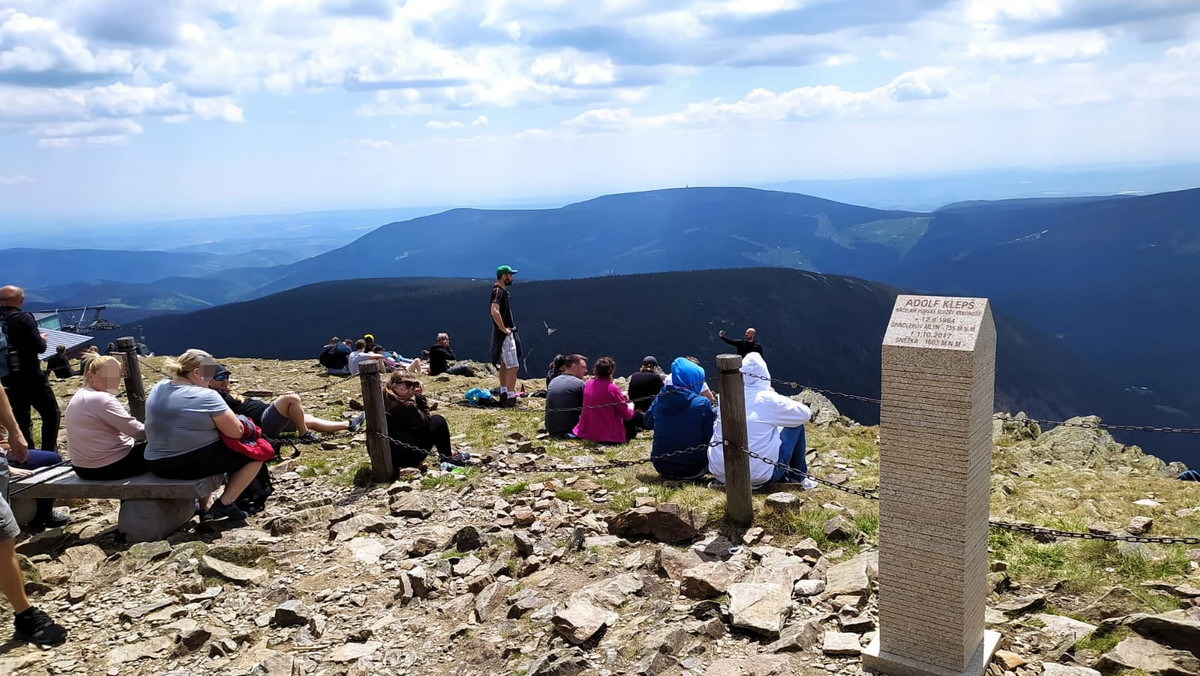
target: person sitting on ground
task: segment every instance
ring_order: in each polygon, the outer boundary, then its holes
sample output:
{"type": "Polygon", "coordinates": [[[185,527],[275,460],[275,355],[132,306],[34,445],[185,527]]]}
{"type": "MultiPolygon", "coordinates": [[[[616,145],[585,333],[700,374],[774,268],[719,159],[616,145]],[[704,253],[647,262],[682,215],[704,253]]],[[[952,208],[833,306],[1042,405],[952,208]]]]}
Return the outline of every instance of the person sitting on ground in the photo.
{"type": "Polygon", "coordinates": [[[58,380],[62,380],[67,379],[75,375],[66,356],[66,345],[57,345],[55,354],[50,356],[46,361],[44,374],[48,377],[52,371],[58,380]]]}
{"type": "Polygon", "coordinates": [[[649,409],[653,399],[664,388],[664,381],[658,370],[658,364],[656,359],[653,355],[644,357],[640,370],[628,378],[627,395],[637,411],[645,412],[649,409]]]}
{"type": "Polygon", "coordinates": [[[21,567],[16,556],[16,539],[20,534],[20,528],[11,510],[8,489],[10,473],[7,459],[24,460],[28,450],[28,446],[3,388],[0,388],[0,427],[7,431],[9,448],[7,457],[0,452],[0,592],[7,598],[14,612],[14,639],[44,646],[54,646],[64,642],[68,634],[66,629],[52,620],[45,612],[33,606],[27,597],[21,567]]]}
{"type": "MultiPolygon", "coordinates": [[[[709,387],[708,382],[702,382],[699,394],[707,399],[714,405],[717,403],[716,397],[709,387]]],[[[669,373],[664,376],[664,387],[668,387],[672,385],[672,374],[669,373]]],[[[700,360],[694,356],[686,356],[685,359],[698,366],[702,366],[700,360]]]]}
{"type": "Polygon", "coordinates": [[[565,361],[568,357],[561,354],[556,354],[549,364],[546,379],[547,388],[555,378],[563,372],[565,365],[565,361]]]}
{"type": "Polygon", "coordinates": [[[645,427],[654,431],[651,454],[652,465],[661,477],[672,480],[695,480],[708,473],[707,445],[712,438],[716,416],[711,402],[699,393],[705,381],[704,369],[685,358],[681,357],[674,360],[671,365],[672,385],[666,387],[655,399],[644,417],[645,427]],[[681,454],[685,448],[693,450],[681,454]]]}
{"type": "Polygon", "coordinates": [[[560,371],[553,379],[549,381],[545,407],[545,428],[547,433],[555,437],[573,437],[573,429],[579,422],[584,395],[585,381],[588,366],[586,357],[578,354],[571,354],[566,356],[559,355],[556,359],[560,362],[560,371]]]}
{"type": "Polygon", "coordinates": [[[119,361],[114,357],[97,355],[88,361],[84,374],[85,386],[76,391],[69,403],[64,414],[67,435],[67,446],[74,472],[81,478],[89,480],[117,480],[136,476],[148,471],[144,457],[146,446],[144,424],[132,417],[121,402],[112,394],[119,386],[121,378],[119,361]]]}
{"type": "Polygon", "coordinates": [[[230,390],[232,371],[223,364],[216,364],[214,375],[207,383],[210,388],[217,391],[221,398],[236,415],[244,415],[260,427],[262,436],[269,440],[294,435],[301,442],[314,443],[321,440],[320,433],[334,433],[344,431],[356,433],[361,427],[366,414],[360,414],[349,421],[335,421],[319,418],[305,412],[300,396],[295,393],[285,393],[269,403],[257,398],[242,399],[233,395],[230,390]]]}
{"type": "Polygon", "coordinates": [[[436,448],[439,462],[455,465],[465,465],[471,457],[466,453],[453,453],[448,424],[443,416],[432,413],[421,383],[414,375],[403,370],[397,370],[390,375],[385,392],[385,407],[388,433],[394,468],[421,467],[427,454],[436,448]]]}
{"type": "Polygon", "coordinates": [[[363,339],[358,339],[355,343],[355,351],[348,356],[348,371],[350,375],[360,375],[359,368],[362,362],[374,360],[379,361],[381,369],[385,368],[383,355],[367,351],[366,341],[363,339]]]}
{"type": "Polygon", "coordinates": [[[146,461],[151,472],[166,479],[193,480],[220,474],[228,475],[226,485],[219,498],[212,501],[203,517],[224,517],[235,520],[244,520],[247,514],[233,504],[259,473],[264,463],[233,451],[222,441],[222,435],[241,439],[246,428],[217,392],[207,386],[217,370],[212,355],[197,349],[189,349],[178,358],[167,360],[167,370],[172,376],[154,385],[146,401],[146,461]]]}
{"type": "MultiPolygon", "coordinates": [[[[767,459],[750,458],[750,479],[752,486],[757,487],[770,482],[802,483],[805,490],[815,487],[816,483],[800,474],[807,474],[805,424],[811,417],[811,411],[807,406],[775,392],[770,385],[770,373],[761,353],[750,353],[744,358],[741,370],[743,374],[747,436],[750,452],[767,459]],[[789,468],[801,473],[790,472],[789,468]]],[[[724,445],[710,447],[708,452],[709,470],[719,482],[725,482],[724,445]]],[[[712,437],[717,441],[723,440],[719,410],[712,437]]]]}
{"type": "Polygon", "coordinates": [[[350,375],[348,364],[349,357],[353,350],[350,346],[343,342],[335,335],[323,349],[318,358],[319,363],[324,366],[328,375],[350,375]]]}
{"type": "Polygon", "coordinates": [[[467,377],[474,377],[474,371],[466,365],[449,366],[449,362],[458,360],[450,346],[450,341],[448,333],[437,333],[435,344],[428,349],[429,376],[435,376],[443,374],[455,375],[467,377]]]}
{"type": "Polygon", "coordinates": [[[624,422],[634,417],[634,410],[628,403],[626,396],[612,380],[616,362],[610,357],[600,357],[593,368],[593,379],[589,380],[584,387],[583,404],[579,422],[573,430],[573,434],[581,439],[607,443],[625,443],[629,439],[624,422]]]}
{"type": "Polygon", "coordinates": [[[738,355],[744,357],[751,352],[755,352],[761,355],[763,352],[761,345],[756,339],[756,330],[753,328],[747,328],[744,335],[744,340],[734,340],[725,337],[725,331],[721,330],[718,335],[721,340],[730,345],[736,347],[738,355]]]}
{"type": "Polygon", "coordinates": [[[375,342],[375,338],[372,334],[368,333],[364,335],[363,340],[365,343],[365,350],[368,352],[375,352],[375,347],[381,347],[383,346],[375,342]]]}

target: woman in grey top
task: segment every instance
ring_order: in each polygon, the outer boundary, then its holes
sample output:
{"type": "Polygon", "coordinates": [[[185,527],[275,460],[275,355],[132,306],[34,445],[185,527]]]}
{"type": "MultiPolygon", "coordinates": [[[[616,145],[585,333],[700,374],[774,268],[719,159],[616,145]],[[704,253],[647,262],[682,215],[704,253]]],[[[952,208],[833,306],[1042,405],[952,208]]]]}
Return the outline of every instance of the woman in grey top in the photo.
{"type": "Polygon", "coordinates": [[[242,424],[221,398],[218,392],[206,386],[215,372],[215,359],[205,351],[190,348],[180,358],[167,360],[167,369],[174,377],[156,383],[147,398],[145,431],[147,439],[145,458],[150,471],[159,476],[170,479],[198,479],[218,474],[227,474],[226,486],[220,498],[213,501],[208,510],[211,516],[244,519],[247,515],[233,504],[258,473],[262,464],[225,447],[220,435],[240,438],[243,433],[242,424]]]}

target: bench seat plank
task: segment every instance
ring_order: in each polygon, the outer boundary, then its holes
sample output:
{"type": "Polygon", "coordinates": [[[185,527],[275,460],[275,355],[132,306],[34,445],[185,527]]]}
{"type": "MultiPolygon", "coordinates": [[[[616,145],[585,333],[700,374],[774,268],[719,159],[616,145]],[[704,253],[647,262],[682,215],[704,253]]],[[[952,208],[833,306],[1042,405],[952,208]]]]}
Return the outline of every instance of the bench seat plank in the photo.
{"type": "Polygon", "coordinates": [[[76,475],[70,465],[45,471],[23,480],[10,482],[10,495],[21,498],[51,498],[70,499],[74,498],[136,500],[141,499],[193,499],[206,497],[221,486],[223,475],[218,475],[196,480],[176,480],[166,479],[147,473],[127,479],[111,481],[91,481],[82,479],[76,475]]]}

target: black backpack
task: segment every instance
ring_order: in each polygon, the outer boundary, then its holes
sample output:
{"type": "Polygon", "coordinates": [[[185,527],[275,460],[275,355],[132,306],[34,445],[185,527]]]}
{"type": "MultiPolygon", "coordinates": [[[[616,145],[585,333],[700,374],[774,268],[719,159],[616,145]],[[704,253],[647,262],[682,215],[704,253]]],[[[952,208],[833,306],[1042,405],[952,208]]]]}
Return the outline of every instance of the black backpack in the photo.
{"type": "Polygon", "coordinates": [[[343,352],[338,352],[338,348],[342,344],[332,344],[328,345],[324,348],[319,356],[318,361],[321,365],[329,369],[338,369],[345,368],[348,364],[348,355],[343,352]]]}

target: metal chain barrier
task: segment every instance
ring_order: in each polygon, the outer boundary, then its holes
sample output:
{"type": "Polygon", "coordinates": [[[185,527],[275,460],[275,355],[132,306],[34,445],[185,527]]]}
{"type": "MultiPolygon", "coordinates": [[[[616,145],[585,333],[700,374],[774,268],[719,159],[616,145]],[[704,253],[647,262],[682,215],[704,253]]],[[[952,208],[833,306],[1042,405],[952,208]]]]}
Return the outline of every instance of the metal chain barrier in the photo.
{"type": "Polygon", "coordinates": [[[1089,540],[1117,541],[1159,544],[1179,544],[1200,545],[1200,537],[1139,536],[1108,533],[1077,532],[1041,527],[1026,523],[1011,522],[995,519],[991,519],[988,524],[993,528],[1036,535],[1089,540]]]}
{"type": "MultiPolygon", "coordinates": [[[[1087,429],[1102,429],[1147,432],[1158,432],[1192,434],[1200,434],[1200,428],[1184,428],[1145,426],[1084,422],[1086,423],[1055,420],[1046,420],[1027,417],[1019,418],[1009,418],[1014,421],[1027,421],[1049,425],[1073,427],[1087,429]]],[[[1001,414],[997,414],[997,420],[1001,414]]]]}

